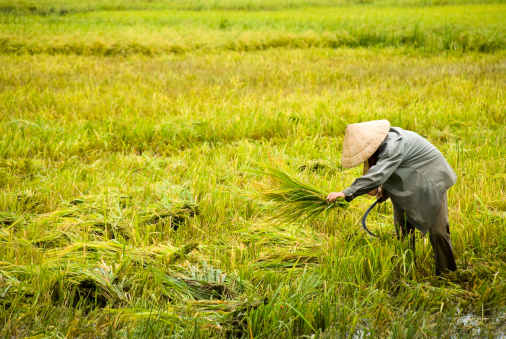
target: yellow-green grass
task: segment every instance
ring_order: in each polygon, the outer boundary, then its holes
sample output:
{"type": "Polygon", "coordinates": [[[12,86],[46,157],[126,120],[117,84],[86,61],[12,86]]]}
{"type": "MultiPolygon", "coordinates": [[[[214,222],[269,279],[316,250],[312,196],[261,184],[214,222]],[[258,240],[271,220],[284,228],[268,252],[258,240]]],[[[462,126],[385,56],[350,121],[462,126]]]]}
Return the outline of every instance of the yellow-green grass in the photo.
{"type": "Polygon", "coordinates": [[[4,13],[20,15],[28,14],[45,16],[50,15],[65,15],[75,13],[98,11],[161,10],[190,10],[194,11],[211,10],[238,10],[247,11],[280,10],[294,8],[321,7],[325,8],[354,5],[369,6],[397,6],[406,7],[458,5],[463,4],[488,4],[501,3],[501,0],[268,0],[215,0],[211,1],[199,0],[152,0],[148,1],[138,0],[88,0],[84,1],[66,0],[0,0],[0,11],[4,13]]]}
{"type": "MultiPolygon", "coordinates": [[[[67,55],[60,53],[0,54],[0,331],[5,336],[110,337],[288,337],[315,336],[424,337],[463,335],[498,336],[505,333],[506,280],[505,191],[506,187],[505,54],[501,48],[486,52],[446,50],[440,55],[415,46],[393,46],[371,48],[277,48],[258,51],[236,51],[219,48],[190,50],[180,55],[161,50],[154,55],[67,55]],[[460,271],[438,280],[435,276],[429,239],[417,239],[416,268],[408,245],[395,239],[390,201],[370,214],[367,225],[381,237],[375,240],[362,230],[358,221],[373,198],[356,198],[347,209],[308,223],[271,223],[276,207],[241,193],[269,180],[249,172],[274,158],[282,159],[304,180],[328,192],[344,189],[362,172],[360,168],[345,170],[338,165],[346,123],[388,118],[393,125],[418,132],[439,147],[460,178],[448,194],[451,234],[460,271]]],[[[10,33],[21,41],[36,31],[27,26],[39,19],[45,26],[39,34],[69,41],[68,26],[48,25],[54,14],[42,18],[18,13],[17,33],[10,33]]],[[[274,26],[306,35],[304,22],[317,21],[315,13],[299,11],[296,18],[283,20],[283,13],[255,13],[271,17],[274,26]],[[303,24],[289,28],[287,22],[303,24]]],[[[93,22],[83,41],[91,41],[102,33],[119,44],[121,27],[93,22]]],[[[451,7],[429,8],[394,10],[393,21],[415,19],[412,10],[446,11],[451,7]]],[[[220,21],[219,12],[175,13],[207,23],[220,21]]],[[[503,23],[476,20],[468,32],[485,31],[503,23]]],[[[343,9],[354,15],[383,9],[367,5],[343,9]]],[[[107,14],[95,12],[74,15],[85,21],[107,14]]],[[[132,20],[164,14],[127,12],[132,20]]],[[[128,32],[142,37],[147,36],[146,26],[141,25],[128,32]]],[[[261,21],[251,29],[256,34],[270,34],[261,21]]],[[[491,5],[479,7],[500,19],[491,5]]],[[[455,22],[469,23],[462,13],[455,22]]],[[[111,20],[120,20],[120,15],[112,13],[111,20]]],[[[42,39],[39,46],[52,46],[42,39]]],[[[245,11],[244,22],[252,15],[245,11]]],[[[324,35],[324,29],[311,34],[324,35]]]]}
{"type": "Polygon", "coordinates": [[[491,52],[505,49],[504,32],[506,28],[506,4],[475,4],[441,7],[417,7],[347,6],[328,8],[314,7],[252,12],[238,11],[179,11],[175,10],[111,11],[102,11],[50,16],[9,14],[0,16],[0,54],[35,54],[39,53],[93,55],[108,55],[182,53],[197,50],[208,52],[218,50],[229,50],[246,51],[276,48],[296,48],[319,47],[329,48],[348,47],[370,47],[401,46],[427,53],[476,51],[481,52],[491,52]]]}

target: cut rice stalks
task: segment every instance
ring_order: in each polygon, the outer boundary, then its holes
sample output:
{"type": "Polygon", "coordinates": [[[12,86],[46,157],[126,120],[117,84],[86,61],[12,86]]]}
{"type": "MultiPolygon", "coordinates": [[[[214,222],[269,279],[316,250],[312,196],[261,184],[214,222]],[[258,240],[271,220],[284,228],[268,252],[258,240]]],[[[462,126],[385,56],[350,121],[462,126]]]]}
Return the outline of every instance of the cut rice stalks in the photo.
{"type": "Polygon", "coordinates": [[[343,199],[339,199],[331,204],[326,198],[326,193],[322,190],[305,182],[293,171],[284,163],[278,161],[278,168],[271,167],[263,165],[265,171],[251,171],[255,173],[271,177],[276,182],[276,187],[271,187],[265,184],[258,183],[258,195],[262,200],[276,204],[275,214],[271,219],[277,219],[281,221],[294,223],[299,222],[311,222],[323,213],[326,220],[331,210],[338,208],[346,208],[349,204],[343,199]]]}
{"type": "Polygon", "coordinates": [[[307,253],[292,253],[288,254],[280,253],[273,253],[257,259],[253,266],[263,269],[284,269],[303,268],[312,265],[321,263],[319,257],[313,254],[307,253]]]}

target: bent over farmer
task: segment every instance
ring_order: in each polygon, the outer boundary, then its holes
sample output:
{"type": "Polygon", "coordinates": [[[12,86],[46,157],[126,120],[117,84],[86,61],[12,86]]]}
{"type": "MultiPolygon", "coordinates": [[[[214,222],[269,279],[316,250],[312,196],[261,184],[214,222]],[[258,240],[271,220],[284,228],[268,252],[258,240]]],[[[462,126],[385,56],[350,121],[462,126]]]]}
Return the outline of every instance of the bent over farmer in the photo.
{"type": "Polygon", "coordinates": [[[435,257],[436,274],[439,275],[443,272],[453,271],[457,269],[450,237],[447,203],[447,190],[456,183],[457,176],[439,150],[429,142],[416,133],[397,127],[391,127],[388,120],[378,120],[347,125],[345,133],[341,163],[344,168],[352,168],[364,162],[364,175],[356,179],[351,186],[341,192],[330,193],[327,198],[331,203],[340,197],[348,201],[366,193],[376,196],[381,203],[390,197],[393,206],[395,227],[398,237],[403,238],[417,229],[424,234],[429,233],[435,257]]]}

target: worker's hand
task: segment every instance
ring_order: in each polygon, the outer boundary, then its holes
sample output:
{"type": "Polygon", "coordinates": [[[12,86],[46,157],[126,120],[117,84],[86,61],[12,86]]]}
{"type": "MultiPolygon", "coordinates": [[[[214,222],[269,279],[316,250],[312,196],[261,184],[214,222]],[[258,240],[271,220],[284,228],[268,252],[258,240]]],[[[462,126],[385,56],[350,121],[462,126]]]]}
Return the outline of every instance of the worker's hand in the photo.
{"type": "Polygon", "coordinates": [[[376,197],[379,203],[382,203],[389,199],[389,196],[387,192],[381,187],[379,187],[377,192],[376,197]]]}
{"type": "Polygon", "coordinates": [[[346,198],[345,194],[342,192],[333,192],[328,195],[327,200],[331,203],[335,202],[338,198],[346,198]]]}

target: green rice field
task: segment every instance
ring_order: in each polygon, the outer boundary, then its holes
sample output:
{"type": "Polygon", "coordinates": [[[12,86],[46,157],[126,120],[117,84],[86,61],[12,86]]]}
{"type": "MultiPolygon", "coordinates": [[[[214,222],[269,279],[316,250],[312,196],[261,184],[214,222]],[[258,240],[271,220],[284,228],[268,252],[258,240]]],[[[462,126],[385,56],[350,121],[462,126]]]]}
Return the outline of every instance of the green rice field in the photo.
{"type": "Polygon", "coordinates": [[[504,1],[430,0],[165,0],[55,0],[0,0],[0,336],[7,338],[502,338],[506,337],[506,5],[504,1]],[[373,238],[361,228],[360,219],[374,198],[365,195],[312,221],[275,219],[282,206],[258,198],[259,189],[275,185],[271,178],[258,174],[264,165],[285,164],[302,180],[327,193],[347,189],[363,168],[345,169],[339,166],[346,124],[387,118],[392,125],[415,131],[433,143],[443,154],[459,177],[448,193],[449,218],[458,271],[436,277],[430,240],[417,233],[416,258],[407,241],[396,240],[390,200],[372,211],[367,226],[380,238],[373,238]]]}

